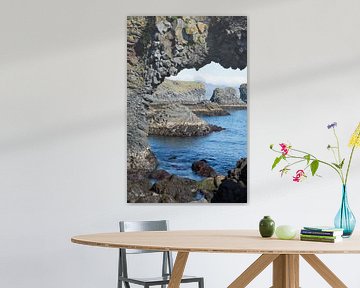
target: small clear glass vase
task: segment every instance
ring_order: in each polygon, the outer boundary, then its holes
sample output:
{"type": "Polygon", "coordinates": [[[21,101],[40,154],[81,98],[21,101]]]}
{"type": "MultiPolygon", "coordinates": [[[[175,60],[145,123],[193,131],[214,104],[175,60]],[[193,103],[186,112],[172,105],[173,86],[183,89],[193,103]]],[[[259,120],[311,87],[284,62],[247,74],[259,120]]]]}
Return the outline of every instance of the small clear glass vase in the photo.
{"type": "Polygon", "coordinates": [[[344,229],[343,234],[343,238],[347,238],[351,236],[354,230],[356,224],[356,220],[354,215],[351,210],[348,203],[347,190],[347,189],[346,185],[343,185],[342,190],[342,197],[341,206],[335,218],[334,223],[335,227],[344,229]]]}

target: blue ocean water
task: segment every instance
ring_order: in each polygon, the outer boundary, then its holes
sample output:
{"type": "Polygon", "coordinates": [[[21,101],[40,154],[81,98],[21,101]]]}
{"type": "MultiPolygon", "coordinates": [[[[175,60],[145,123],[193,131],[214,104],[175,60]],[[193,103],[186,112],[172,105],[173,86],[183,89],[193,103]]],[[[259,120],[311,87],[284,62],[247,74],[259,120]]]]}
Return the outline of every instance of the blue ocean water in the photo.
{"type": "Polygon", "coordinates": [[[191,171],[191,166],[194,161],[205,159],[219,174],[226,175],[228,170],[234,168],[237,160],[243,157],[247,157],[247,110],[230,110],[231,115],[223,116],[206,116],[202,117],[206,122],[225,128],[223,131],[210,133],[210,135],[193,137],[175,137],[149,136],[149,142],[152,150],[155,154],[159,162],[159,169],[163,169],[172,174],[197,180],[203,179],[191,171]]]}

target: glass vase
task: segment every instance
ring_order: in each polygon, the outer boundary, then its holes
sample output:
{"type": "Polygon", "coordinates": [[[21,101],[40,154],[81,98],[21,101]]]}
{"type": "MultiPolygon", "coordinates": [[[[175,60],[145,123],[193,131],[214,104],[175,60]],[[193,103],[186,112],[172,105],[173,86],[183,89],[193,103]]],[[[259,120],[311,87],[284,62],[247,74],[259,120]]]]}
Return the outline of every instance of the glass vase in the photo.
{"type": "Polygon", "coordinates": [[[347,188],[346,185],[343,185],[342,190],[342,197],[341,206],[335,218],[334,223],[336,228],[341,228],[344,230],[343,233],[343,237],[346,237],[344,238],[350,237],[353,232],[355,227],[356,221],[355,217],[350,208],[348,202],[347,192],[347,188]]]}

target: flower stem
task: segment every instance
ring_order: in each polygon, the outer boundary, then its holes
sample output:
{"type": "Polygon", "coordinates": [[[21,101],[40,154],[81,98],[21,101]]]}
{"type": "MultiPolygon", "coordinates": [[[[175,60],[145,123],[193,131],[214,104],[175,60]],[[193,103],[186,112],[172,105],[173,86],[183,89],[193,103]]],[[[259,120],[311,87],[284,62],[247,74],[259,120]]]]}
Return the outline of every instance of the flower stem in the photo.
{"type": "MultiPolygon", "coordinates": [[[[329,163],[322,160],[318,159],[313,155],[304,151],[291,148],[292,151],[298,152],[303,154],[310,155],[311,158],[310,159],[311,161],[316,160],[320,163],[324,164],[330,167],[336,171],[340,178],[342,183],[345,184],[344,178],[343,177],[339,171],[339,169],[333,165],[329,163]]],[[[295,156],[287,154],[286,157],[286,158],[299,159],[304,159],[304,158],[299,156],[295,156]]],[[[271,148],[273,151],[278,153],[283,154],[281,151],[271,148]]],[[[359,135],[360,137],[360,132],[359,135]]]]}
{"type": "Polygon", "coordinates": [[[345,179],[344,185],[348,184],[347,183],[349,171],[352,160],[353,154],[355,149],[355,145],[354,145],[351,151],[351,152],[348,165],[347,168],[345,179]]]}
{"type": "MultiPolygon", "coordinates": [[[[342,176],[339,171],[339,169],[332,165],[326,162],[316,158],[317,157],[314,157],[309,159],[311,160],[315,160],[320,161],[318,162],[326,165],[330,167],[336,171],[340,178],[343,184],[345,184],[344,180],[342,176]]],[[[287,156],[289,158],[300,159],[304,158],[303,157],[288,155],[287,156]]],[[[308,154],[307,152],[306,154],[308,154]]]]}
{"type": "Polygon", "coordinates": [[[308,155],[309,155],[314,158],[316,159],[317,158],[313,155],[305,151],[300,150],[296,149],[292,149],[294,148],[290,149],[296,152],[302,153],[308,155]]]}
{"type": "Polygon", "coordinates": [[[304,159],[300,159],[302,160],[299,160],[285,166],[286,168],[290,167],[294,165],[302,162],[306,160],[304,159]]]}
{"type": "Polygon", "coordinates": [[[349,171],[352,160],[353,155],[356,145],[357,142],[360,136],[360,132],[359,132],[356,138],[355,143],[353,146],[350,156],[347,168],[345,179],[344,185],[348,184],[347,183],[349,171]]]}
{"type": "Polygon", "coordinates": [[[342,162],[340,152],[339,141],[338,136],[337,136],[335,128],[333,126],[333,132],[336,139],[337,145],[336,150],[337,148],[338,156],[338,163],[340,166],[341,160],[342,162]]]}
{"type": "Polygon", "coordinates": [[[338,161],[337,161],[340,168],[339,169],[340,174],[342,181],[343,184],[346,184],[345,180],[344,182],[344,177],[341,162],[342,164],[342,158],[340,152],[339,140],[337,135],[336,132],[335,128],[333,127],[334,136],[335,136],[337,144],[337,147],[336,147],[338,154],[338,161]]]}

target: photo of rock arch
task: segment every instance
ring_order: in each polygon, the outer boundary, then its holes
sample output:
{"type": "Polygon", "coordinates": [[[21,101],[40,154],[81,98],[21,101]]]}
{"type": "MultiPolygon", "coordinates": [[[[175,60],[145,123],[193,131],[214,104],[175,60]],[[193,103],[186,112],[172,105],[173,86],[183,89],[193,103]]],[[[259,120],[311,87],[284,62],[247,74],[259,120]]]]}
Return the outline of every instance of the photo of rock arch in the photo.
{"type": "Polygon", "coordinates": [[[247,86],[247,16],[128,16],[127,22],[127,203],[247,203],[247,107],[248,103],[247,86]]]}

